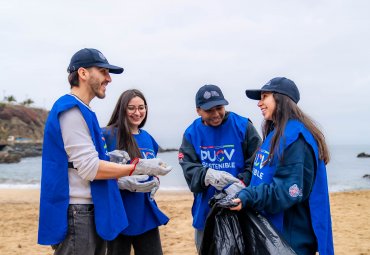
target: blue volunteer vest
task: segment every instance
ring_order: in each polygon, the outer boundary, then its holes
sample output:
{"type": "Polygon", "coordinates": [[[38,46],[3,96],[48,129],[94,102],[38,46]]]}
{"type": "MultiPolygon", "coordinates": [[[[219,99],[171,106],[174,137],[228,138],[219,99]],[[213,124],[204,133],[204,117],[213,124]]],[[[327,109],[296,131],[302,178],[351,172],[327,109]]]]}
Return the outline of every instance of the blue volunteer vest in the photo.
{"type": "MultiPolygon", "coordinates": [[[[45,127],[42,160],[42,168],[41,189],[38,240],[38,244],[48,245],[61,243],[65,238],[68,228],[67,214],[69,201],[68,160],[65,150],[60,127],[59,118],[60,114],[74,107],[79,108],[85,120],[90,132],[92,140],[99,155],[100,159],[109,161],[106,151],[106,147],[95,113],[88,109],[86,106],[70,95],[65,95],[58,99],[53,106],[49,114],[45,127]]],[[[99,236],[106,240],[113,240],[128,224],[125,211],[120,196],[116,180],[96,180],[91,182],[91,192],[94,205],[94,209],[96,230],[99,236]]]]}
{"type": "MultiPolygon", "coordinates": [[[[132,236],[139,235],[159,226],[167,224],[169,218],[160,211],[154,199],[150,199],[150,193],[131,192],[127,190],[120,190],[122,199],[127,215],[129,226],[122,231],[121,234],[132,236]]],[[[158,151],[158,145],[151,135],[144,130],[140,129],[140,133],[134,136],[143,158],[155,158],[158,151]]],[[[110,129],[104,128],[103,132],[108,148],[108,152],[117,149],[116,142],[117,142],[116,129],[113,135],[111,135],[110,129]]],[[[147,180],[150,180],[154,177],[151,177],[147,180]]]]}
{"type": "MultiPolygon", "coordinates": [[[[228,172],[236,177],[240,173],[244,171],[244,158],[242,144],[245,139],[248,122],[248,119],[231,112],[226,120],[222,125],[215,127],[203,125],[201,118],[196,119],[188,128],[185,132],[185,137],[193,146],[198,157],[198,158],[204,167],[228,172]]],[[[210,210],[208,202],[216,193],[216,189],[210,185],[207,190],[201,193],[195,193],[192,209],[193,221],[193,227],[200,230],[204,229],[206,218],[210,210]]]]}
{"type": "MultiPolygon", "coordinates": [[[[314,152],[317,166],[315,181],[309,198],[309,203],[312,225],[318,244],[318,250],[320,255],[330,254],[334,254],[330,211],[330,207],[328,189],[325,163],[319,159],[319,153],[317,144],[312,135],[305,127],[302,123],[296,120],[289,120],[285,128],[283,136],[280,140],[279,148],[281,152],[300,137],[298,135],[302,135],[307,143],[311,146],[314,152]]],[[[271,132],[267,137],[256,154],[253,169],[253,173],[250,186],[257,186],[262,183],[271,183],[276,170],[277,155],[275,155],[270,164],[266,161],[269,155],[270,143],[274,132],[271,132]]],[[[262,212],[277,229],[281,232],[283,231],[283,223],[284,213],[271,214],[264,212],[262,212]]]]}

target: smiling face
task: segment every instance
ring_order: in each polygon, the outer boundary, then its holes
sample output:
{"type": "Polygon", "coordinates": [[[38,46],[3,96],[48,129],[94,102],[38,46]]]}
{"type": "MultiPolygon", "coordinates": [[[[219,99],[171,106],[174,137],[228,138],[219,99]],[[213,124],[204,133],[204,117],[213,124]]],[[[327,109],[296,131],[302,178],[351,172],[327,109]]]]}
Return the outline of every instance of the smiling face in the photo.
{"type": "Polygon", "coordinates": [[[275,100],[273,96],[273,93],[269,92],[262,92],[261,94],[261,98],[258,103],[258,107],[260,108],[265,120],[271,120],[272,122],[272,118],[276,108],[276,104],[275,100]]]}
{"type": "Polygon", "coordinates": [[[146,107],[145,103],[143,99],[137,96],[134,96],[129,102],[127,106],[126,113],[127,118],[130,129],[133,134],[137,134],[139,130],[139,126],[142,122],[144,119],[146,115],[146,107]]]}
{"type": "Polygon", "coordinates": [[[199,116],[201,116],[203,123],[207,126],[213,126],[215,127],[221,125],[226,113],[225,108],[223,105],[219,105],[221,106],[216,106],[208,110],[204,110],[200,108],[197,108],[197,112],[199,116]]]}
{"type": "Polygon", "coordinates": [[[87,69],[89,74],[87,78],[87,84],[89,85],[90,89],[90,93],[94,96],[99,97],[97,98],[103,99],[105,96],[106,87],[111,80],[110,73],[109,75],[109,70],[105,68],[96,67],[92,67],[87,69]]]}

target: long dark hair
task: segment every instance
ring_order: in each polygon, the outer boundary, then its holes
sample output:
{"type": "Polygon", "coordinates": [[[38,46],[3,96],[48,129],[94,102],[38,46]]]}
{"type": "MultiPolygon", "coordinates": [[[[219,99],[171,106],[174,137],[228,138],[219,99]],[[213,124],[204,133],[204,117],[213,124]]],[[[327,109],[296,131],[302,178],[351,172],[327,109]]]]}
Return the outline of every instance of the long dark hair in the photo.
{"type": "Polygon", "coordinates": [[[264,120],[262,127],[263,139],[265,139],[272,130],[276,130],[271,140],[270,153],[268,159],[272,159],[275,154],[279,155],[279,157],[283,158],[283,152],[279,152],[279,143],[283,133],[286,125],[289,119],[295,119],[303,123],[306,128],[311,132],[314,138],[318,145],[319,153],[319,158],[325,162],[326,165],[329,162],[330,158],[328,147],[325,141],[325,137],[321,131],[317,126],[314,121],[301,110],[296,103],[295,103],[288,97],[284,95],[277,93],[273,93],[273,97],[276,103],[276,107],[274,112],[272,115],[272,120],[264,120]]]}
{"type": "Polygon", "coordinates": [[[139,97],[143,100],[146,107],[146,115],[141,123],[140,122],[139,128],[142,128],[145,124],[147,119],[148,113],[148,109],[146,100],[142,92],[136,89],[131,89],[123,92],[120,96],[110,119],[107,125],[110,130],[112,135],[114,134],[114,130],[117,129],[117,149],[127,151],[129,155],[132,159],[137,157],[141,158],[142,157],[136,141],[131,132],[128,119],[127,118],[127,107],[131,99],[135,97],[139,97]]]}

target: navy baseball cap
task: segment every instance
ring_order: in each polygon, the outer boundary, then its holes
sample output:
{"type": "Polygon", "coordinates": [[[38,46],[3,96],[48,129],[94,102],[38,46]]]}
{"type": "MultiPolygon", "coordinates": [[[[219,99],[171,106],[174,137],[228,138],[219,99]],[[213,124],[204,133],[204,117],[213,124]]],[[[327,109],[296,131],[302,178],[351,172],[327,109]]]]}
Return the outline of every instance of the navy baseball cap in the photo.
{"type": "Polygon", "coordinates": [[[261,93],[264,92],[273,92],[285,95],[292,99],[296,104],[297,104],[300,99],[300,94],[298,89],[295,83],[291,80],[284,77],[277,77],[272,79],[260,89],[258,90],[246,90],[246,94],[248,98],[256,100],[260,100],[261,98],[261,93]]]}
{"type": "Polygon", "coordinates": [[[98,50],[91,48],[84,48],[75,53],[72,57],[69,65],[67,71],[70,73],[76,71],[81,67],[82,67],[86,68],[95,66],[98,67],[105,68],[109,69],[109,72],[112,73],[118,74],[122,73],[124,69],[120,67],[112,65],[110,65],[108,61],[102,53],[98,50]]]}
{"type": "Polygon", "coordinates": [[[221,90],[218,86],[209,84],[210,85],[205,85],[200,88],[196,94],[195,100],[197,109],[198,107],[204,110],[208,110],[216,106],[223,105],[227,105],[229,104],[227,100],[226,101],[221,90]]]}

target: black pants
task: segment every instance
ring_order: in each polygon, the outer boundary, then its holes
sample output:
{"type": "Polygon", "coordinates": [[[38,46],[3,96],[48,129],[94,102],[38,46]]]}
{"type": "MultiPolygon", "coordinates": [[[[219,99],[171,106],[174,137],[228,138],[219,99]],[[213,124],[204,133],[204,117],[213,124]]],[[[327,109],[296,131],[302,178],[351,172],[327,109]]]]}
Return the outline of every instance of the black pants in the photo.
{"type": "Polygon", "coordinates": [[[161,245],[160,236],[158,228],[155,228],[144,233],[140,235],[134,236],[118,235],[116,239],[108,242],[108,250],[107,255],[130,255],[131,245],[133,246],[134,251],[135,255],[161,255],[163,254],[161,245]]]}

